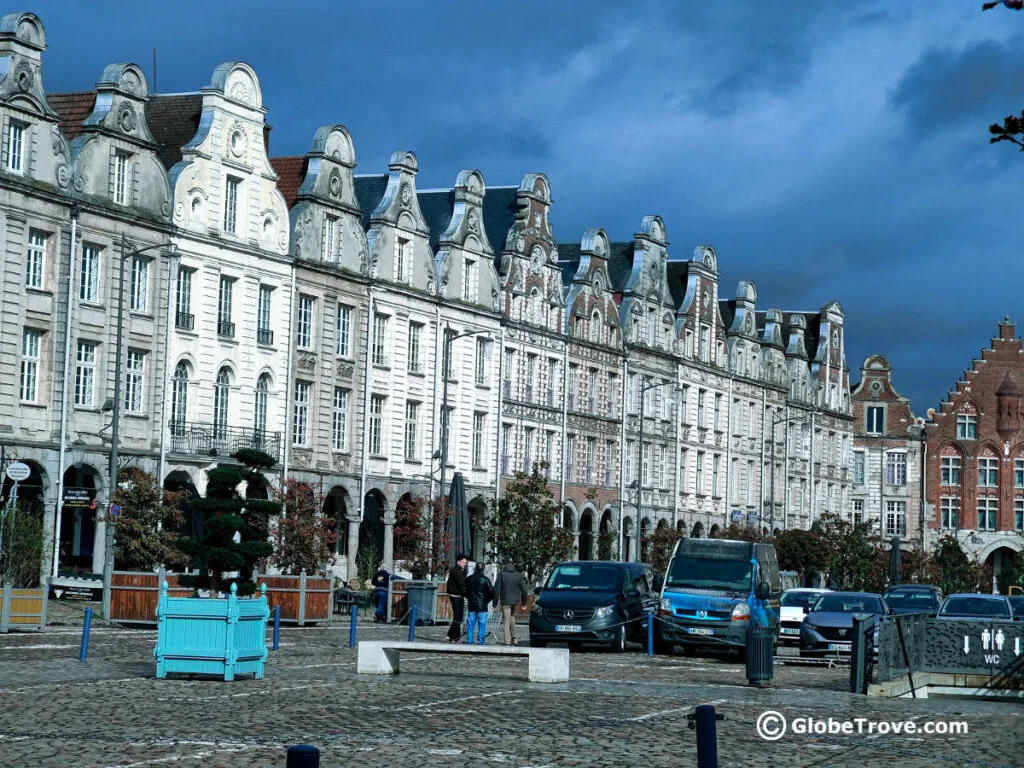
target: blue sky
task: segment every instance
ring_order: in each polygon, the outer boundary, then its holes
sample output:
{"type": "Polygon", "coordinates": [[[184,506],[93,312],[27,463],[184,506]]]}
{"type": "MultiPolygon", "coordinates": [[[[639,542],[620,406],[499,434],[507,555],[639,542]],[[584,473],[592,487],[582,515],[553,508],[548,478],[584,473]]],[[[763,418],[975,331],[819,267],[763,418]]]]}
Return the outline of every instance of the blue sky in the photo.
{"type": "Polygon", "coordinates": [[[987,142],[987,125],[1024,108],[1024,13],[980,10],[980,0],[899,2],[585,2],[520,0],[516,3],[392,2],[222,2],[130,3],[96,0],[87,3],[35,2],[51,47],[44,55],[44,82],[49,92],[90,89],[108,62],[134,61],[152,76],[152,50],[157,48],[159,92],[197,91],[222,60],[247,60],[261,78],[274,155],[303,154],[319,124],[342,123],[353,133],[360,173],[382,173],[392,150],[413,149],[420,160],[420,188],[450,186],[461,168],[480,168],[489,184],[516,184],[527,171],[548,174],[556,200],[552,218],[559,241],[576,243],[587,227],[604,227],[614,239],[629,239],[646,213],[664,216],[673,254],[681,258],[702,242],[717,247],[723,297],[731,297],[739,279],[757,283],[760,308],[814,310],[835,298],[847,311],[847,358],[856,382],[865,356],[884,353],[893,363],[894,382],[920,415],[937,406],[1007,315],[1021,324],[1024,152],[987,142]]]}

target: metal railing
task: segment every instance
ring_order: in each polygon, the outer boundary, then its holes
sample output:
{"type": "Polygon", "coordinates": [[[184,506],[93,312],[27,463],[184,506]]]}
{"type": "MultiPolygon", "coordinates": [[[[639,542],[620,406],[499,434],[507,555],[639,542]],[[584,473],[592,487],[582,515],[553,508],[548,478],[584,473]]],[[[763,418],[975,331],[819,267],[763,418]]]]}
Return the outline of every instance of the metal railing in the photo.
{"type": "Polygon", "coordinates": [[[272,330],[263,328],[259,328],[257,331],[257,342],[261,345],[273,345],[274,339],[274,334],[272,330]]]}
{"type": "Polygon", "coordinates": [[[253,449],[263,451],[279,462],[281,453],[281,433],[245,428],[224,426],[211,423],[203,423],[170,421],[170,452],[197,456],[211,456],[226,457],[242,449],[253,449]]]}
{"type": "Polygon", "coordinates": [[[176,313],[175,322],[176,328],[191,331],[194,327],[194,315],[190,313],[180,311],[176,313]]]}
{"type": "Polygon", "coordinates": [[[218,320],[217,329],[218,336],[229,338],[234,338],[235,334],[235,325],[233,322],[222,320],[218,320]]]}

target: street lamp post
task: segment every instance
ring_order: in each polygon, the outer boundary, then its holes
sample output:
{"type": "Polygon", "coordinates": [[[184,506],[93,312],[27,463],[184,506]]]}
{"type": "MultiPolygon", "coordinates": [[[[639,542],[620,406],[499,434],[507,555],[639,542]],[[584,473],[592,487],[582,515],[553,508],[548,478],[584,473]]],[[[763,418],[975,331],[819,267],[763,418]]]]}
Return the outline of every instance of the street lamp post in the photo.
{"type": "MultiPolygon", "coordinates": [[[[637,513],[637,537],[641,544],[641,512],[643,481],[644,433],[646,392],[657,388],[674,384],[674,380],[667,380],[662,382],[652,383],[642,383],[639,389],[640,401],[640,416],[637,475],[637,496],[635,505],[637,513]]],[[[637,552],[639,556],[639,546],[637,552]]]]}
{"type": "Polygon", "coordinates": [[[160,243],[137,249],[133,248],[129,249],[129,242],[122,231],[120,246],[116,335],[114,395],[113,397],[111,431],[111,448],[108,471],[110,480],[108,505],[106,513],[103,586],[103,610],[105,619],[110,622],[111,598],[111,583],[114,561],[114,547],[115,541],[112,515],[113,507],[113,496],[116,491],[118,484],[119,436],[121,399],[121,386],[124,324],[124,296],[125,264],[127,260],[143,253],[163,248],[168,255],[173,255],[177,251],[175,243],[160,243]]]}
{"type": "Polygon", "coordinates": [[[771,493],[769,517],[769,535],[774,535],[774,524],[776,501],[776,477],[777,473],[776,460],[776,447],[775,430],[778,424],[784,423],[787,424],[794,421],[802,421],[802,416],[793,417],[787,416],[773,416],[771,428],[771,484],[770,489],[771,493]]]}
{"type": "Polygon", "coordinates": [[[457,332],[452,329],[449,324],[444,327],[444,339],[442,355],[442,371],[443,385],[441,423],[440,470],[440,498],[444,500],[449,430],[448,397],[448,386],[451,363],[451,349],[452,343],[455,339],[488,333],[485,329],[481,329],[457,332]]]}
{"type": "Polygon", "coordinates": [[[920,510],[919,514],[921,551],[924,552],[927,544],[926,533],[926,468],[927,446],[927,430],[923,423],[920,428],[920,495],[919,502],[920,510]]]}

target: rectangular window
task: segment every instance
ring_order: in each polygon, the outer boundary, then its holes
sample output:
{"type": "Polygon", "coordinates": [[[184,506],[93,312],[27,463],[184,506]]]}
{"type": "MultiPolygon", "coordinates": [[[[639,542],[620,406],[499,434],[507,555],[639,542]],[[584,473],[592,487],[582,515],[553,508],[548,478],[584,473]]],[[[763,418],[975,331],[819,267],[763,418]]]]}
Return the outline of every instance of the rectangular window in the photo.
{"type": "Polygon", "coordinates": [[[25,140],[25,126],[12,120],[8,125],[7,145],[6,166],[7,170],[16,173],[23,173],[25,164],[24,162],[25,140]]]}
{"type": "Polygon", "coordinates": [[[416,460],[418,456],[417,443],[420,404],[417,402],[407,401],[406,405],[405,420],[405,451],[404,455],[407,460],[416,460]]]}
{"type": "Polygon", "coordinates": [[[884,420],[884,407],[880,406],[869,406],[865,408],[866,433],[871,434],[883,434],[885,429],[884,420]]]}
{"type": "Polygon", "coordinates": [[[25,285],[32,288],[42,289],[44,285],[45,254],[46,252],[47,236],[43,233],[36,230],[29,230],[28,244],[26,256],[25,285]]]}
{"type": "Polygon", "coordinates": [[[853,483],[857,485],[863,485],[865,482],[865,453],[862,451],[855,451],[853,454],[853,483]]]}
{"type": "Polygon", "coordinates": [[[473,416],[472,458],[472,466],[475,468],[483,468],[483,445],[485,430],[485,414],[480,412],[475,412],[473,416]]]}
{"type": "Polygon", "coordinates": [[[487,373],[486,365],[487,361],[488,343],[487,339],[478,338],[476,342],[475,375],[475,383],[478,385],[486,385],[487,373]]]}
{"type": "Polygon", "coordinates": [[[555,397],[557,378],[557,369],[558,361],[550,357],[547,361],[546,398],[547,397],[547,406],[554,406],[555,402],[555,397]]]}
{"type": "Polygon", "coordinates": [[[553,469],[555,465],[554,458],[555,432],[551,431],[546,431],[545,436],[545,459],[546,465],[544,474],[548,479],[552,478],[553,469]]]}
{"type": "MultiPolygon", "coordinates": [[[[410,322],[409,330],[407,356],[408,368],[409,372],[420,372],[422,368],[420,349],[423,324],[410,322]]],[[[450,353],[450,344],[449,346],[449,355],[450,353]]]]}
{"type": "Polygon", "coordinates": [[[715,394],[714,399],[713,424],[713,428],[715,431],[719,431],[721,427],[720,423],[721,415],[721,406],[722,396],[719,394],[715,394]]]}
{"type": "Polygon", "coordinates": [[[977,416],[961,414],[957,416],[957,439],[976,439],[977,427],[977,416]]]}
{"type": "Polygon", "coordinates": [[[998,459],[993,457],[984,457],[978,459],[978,487],[993,487],[997,486],[998,459]]]}
{"type": "Polygon", "coordinates": [[[705,452],[697,452],[696,456],[695,475],[695,493],[701,496],[704,492],[703,473],[704,460],[705,452]]]}
{"type": "Polygon", "coordinates": [[[636,413],[637,404],[636,400],[637,394],[637,375],[633,373],[629,373],[627,378],[626,397],[627,401],[626,406],[627,413],[636,413]]]}
{"type": "Polygon", "coordinates": [[[756,436],[758,432],[757,420],[756,415],[757,411],[755,402],[751,401],[747,405],[747,436],[752,437],[756,436]]]}
{"type": "Polygon", "coordinates": [[[612,484],[612,478],[614,467],[615,444],[611,441],[605,441],[605,452],[604,456],[605,460],[604,485],[610,487],[612,484]]]}
{"type": "Polygon", "coordinates": [[[594,415],[597,401],[597,383],[598,371],[592,368],[587,370],[587,411],[594,415]]]}
{"type": "Polygon", "coordinates": [[[533,402],[533,396],[535,389],[536,365],[537,355],[533,354],[528,354],[526,358],[526,367],[524,379],[525,383],[525,400],[528,402],[533,402]]]}
{"type": "Polygon", "coordinates": [[[591,437],[587,437],[585,447],[585,482],[589,484],[593,481],[593,476],[595,467],[596,455],[596,438],[591,437]]]}
{"type": "Polygon", "coordinates": [[[886,501],[885,529],[885,536],[906,536],[906,503],[902,501],[886,501]]]}
{"type": "Polygon", "coordinates": [[[713,496],[717,497],[718,495],[720,465],[721,461],[721,456],[717,454],[713,456],[712,471],[712,487],[711,492],[713,496]]]}
{"type": "Polygon", "coordinates": [[[332,451],[345,451],[347,446],[347,427],[349,391],[341,388],[335,388],[334,393],[332,420],[332,451]]]}
{"type": "Polygon", "coordinates": [[[380,395],[372,395],[370,405],[370,431],[369,442],[370,454],[378,456],[382,454],[382,423],[385,397],[380,395]]]}
{"type": "Polygon", "coordinates": [[[624,468],[625,483],[632,483],[636,480],[634,463],[635,441],[631,440],[626,440],[626,449],[624,459],[625,463],[624,468]]]}
{"type": "Polygon", "coordinates": [[[564,463],[565,465],[565,473],[564,477],[567,482],[571,482],[575,479],[573,470],[575,457],[576,439],[574,435],[569,435],[566,440],[564,463]]]}
{"type": "Polygon", "coordinates": [[[194,326],[194,317],[191,311],[191,294],[193,274],[194,270],[182,267],[178,271],[176,282],[176,296],[175,305],[176,309],[175,324],[178,329],[192,330],[194,326]]]}
{"type": "Polygon", "coordinates": [[[699,352],[701,361],[705,362],[709,362],[710,348],[710,328],[707,326],[701,326],[700,333],[700,347],[699,352]]]}
{"type": "Polygon", "coordinates": [[[402,238],[398,238],[397,243],[395,269],[395,279],[398,281],[406,281],[407,277],[407,273],[411,266],[409,259],[410,241],[402,238]]]}
{"type": "Polygon", "coordinates": [[[148,270],[149,262],[145,257],[135,256],[132,260],[131,272],[130,305],[131,311],[140,312],[146,312],[148,305],[148,270]]]}
{"type": "Polygon", "coordinates": [[[1024,498],[1018,498],[1015,499],[1014,514],[1014,520],[1015,530],[1020,531],[1024,530],[1024,498]]]}
{"type": "Polygon", "coordinates": [[[502,424],[501,437],[501,449],[502,453],[501,460],[501,470],[502,474],[509,474],[510,470],[509,465],[509,455],[512,448],[511,441],[511,430],[512,428],[510,424],[502,424]]]}
{"type": "Polygon", "coordinates": [[[85,301],[94,302],[99,302],[100,260],[100,248],[83,244],[80,275],[80,298],[85,301]]]}
{"type": "Polygon", "coordinates": [[[998,500],[993,497],[980,497],[977,502],[978,524],[978,529],[994,531],[996,528],[996,518],[998,507],[998,500]]]}
{"type": "Polygon", "coordinates": [[[387,362],[386,349],[388,316],[377,313],[375,313],[373,324],[372,353],[372,364],[380,366],[385,366],[387,362]]]}
{"type": "Polygon", "coordinates": [[[702,389],[698,391],[697,406],[697,424],[698,428],[705,427],[705,400],[706,390],[702,389]]]}
{"type": "Polygon", "coordinates": [[[314,297],[300,294],[298,302],[296,325],[296,343],[299,348],[308,349],[312,347],[313,339],[313,324],[315,301],[314,297]]]}
{"type": "Polygon", "coordinates": [[[1024,488],[1024,459],[1015,459],[1014,476],[1014,484],[1015,488],[1024,488]]]}
{"type": "Polygon", "coordinates": [[[907,457],[905,453],[893,452],[885,454],[885,462],[886,482],[893,485],[905,485],[907,477],[907,457]]]}
{"type": "Polygon", "coordinates": [[[336,322],[336,355],[340,357],[347,358],[351,357],[350,350],[351,318],[352,312],[352,308],[345,305],[339,304],[337,309],[336,322]]]}
{"type": "Polygon", "coordinates": [[[746,504],[749,505],[753,503],[753,497],[755,477],[755,462],[752,460],[748,460],[747,463],[746,486],[746,504]]]}
{"type": "Polygon", "coordinates": [[[143,387],[145,367],[145,353],[137,350],[128,350],[125,363],[124,399],[123,404],[126,411],[140,414],[143,410],[143,387]]]}
{"type": "Polygon", "coordinates": [[[942,485],[949,486],[958,486],[960,483],[961,461],[960,457],[942,457],[940,468],[940,480],[942,485]]]}
{"type": "Polygon", "coordinates": [[[128,169],[129,157],[126,153],[120,152],[116,152],[114,162],[114,203],[125,206],[128,202],[128,192],[129,186],[128,175],[128,169]]]}
{"type": "Polygon", "coordinates": [[[272,287],[265,285],[260,285],[258,292],[257,321],[257,340],[258,344],[267,345],[273,344],[273,332],[271,329],[271,313],[272,287]]]}
{"type": "Polygon", "coordinates": [[[864,501],[860,499],[852,500],[853,510],[853,522],[855,525],[863,522],[864,510],[864,501]]]}
{"type": "Polygon", "coordinates": [[[296,446],[306,446],[308,442],[309,408],[311,384],[305,381],[297,380],[295,383],[293,409],[292,438],[292,444],[296,446]]]}
{"type": "Polygon", "coordinates": [[[228,177],[225,186],[224,207],[223,228],[226,233],[235,234],[237,222],[237,212],[238,194],[241,180],[233,177],[228,177]]]}
{"type": "Polygon", "coordinates": [[[330,262],[334,261],[335,255],[335,237],[337,221],[337,217],[325,216],[324,228],[322,242],[322,260],[330,262]]]}
{"type": "Polygon", "coordinates": [[[20,372],[20,400],[27,402],[37,402],[38,394],[40,359],[40,354],[42,331],[26,328],[23,332],[23,339],[20,372]]]}
{"type": "Polygon", "coordinates": [[[96,345],[90,342],[78,341],[77,347],[74,405],[91,408],[94,404],[96,353],[96,345]]]}
{"type": "Polygon", "coordinates": [[[960,497],[943,496],[940,500],[940,508],[941,528],[947,530],[955,530],[959,529],[960,497]]]}
{"type": "Polygon", "coordinates": [[[463,266],[462,299],[467,302],[475,300],[476,295],[477,275],[477,263],[473,260],[466,259],[463,266]]]}
{"type": "Polygon", "coordinates": [[[235,325],[232,321],[233,311],[233,291],[234,279],[222,276],[219,283],[218,306],[218,324],[217,331],[219,336],[229,338],[233,338],[235,334],[235,325]]]}
{"type": "Polygon", "coordinates": [[[535,429],[528,427],[524,429],[524,457],[523,470],[525,474],[530,474],[533,470],[533,461],[534,445],[535,429]]]}

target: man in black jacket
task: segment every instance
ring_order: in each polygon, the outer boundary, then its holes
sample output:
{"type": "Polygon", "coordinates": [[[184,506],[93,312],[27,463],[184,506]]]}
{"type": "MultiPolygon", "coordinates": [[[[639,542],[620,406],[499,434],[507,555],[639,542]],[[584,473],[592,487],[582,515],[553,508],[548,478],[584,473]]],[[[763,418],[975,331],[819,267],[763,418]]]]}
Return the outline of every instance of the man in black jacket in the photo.
{"type": "Polygon", "coordinates": [[[468,562],[466,555],[459,553],[456,557],[456,562],[450,569],[447,582],[447,592],[452,606],[453,618],[447,634],[450,643],[458,643],[462,633],[461,628],[464,612],[464,599],[466,592],[466,583],[467,579],[466,570],[468,562]]]}
{"type": "Polygon", "coordinates": [[[489,609],[489,604],[494,596],[494,591],[490,581],[484,572],[485,567],[483,563],[477,562],[475,568],[475,572],[466,581],[466,594],[468,606],[467,639],[468,644],[474,644],[474,629],[477,628],[476,639],[476,644],[483,645],[485,640],[489,609]]]}

